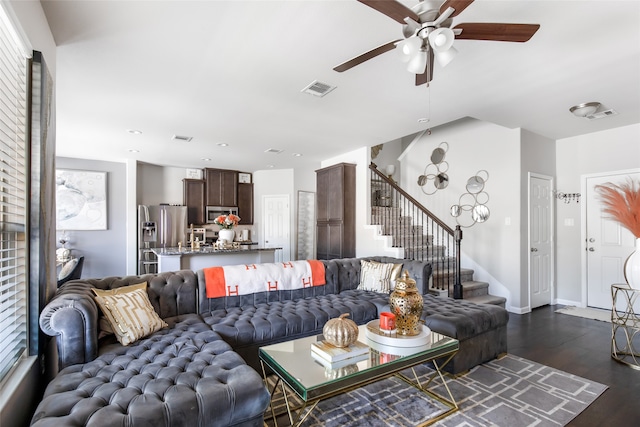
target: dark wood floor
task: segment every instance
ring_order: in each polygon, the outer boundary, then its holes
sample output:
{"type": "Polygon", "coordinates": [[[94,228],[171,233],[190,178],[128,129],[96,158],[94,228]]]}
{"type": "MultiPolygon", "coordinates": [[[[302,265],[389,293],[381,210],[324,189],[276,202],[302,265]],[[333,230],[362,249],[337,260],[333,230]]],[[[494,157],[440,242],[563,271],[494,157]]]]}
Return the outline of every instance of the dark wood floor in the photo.
{"type": "Polygon", "coordinates": [[[611,324],[604,322],[555,313],[560,306],[544,306],[524,315],[510,314],[508,329],[508,352],[603,384],[609,387],[601,396],[572,422],[568,426],[640,426],[640,370],[635,370],[610,358],[611,324]]]}

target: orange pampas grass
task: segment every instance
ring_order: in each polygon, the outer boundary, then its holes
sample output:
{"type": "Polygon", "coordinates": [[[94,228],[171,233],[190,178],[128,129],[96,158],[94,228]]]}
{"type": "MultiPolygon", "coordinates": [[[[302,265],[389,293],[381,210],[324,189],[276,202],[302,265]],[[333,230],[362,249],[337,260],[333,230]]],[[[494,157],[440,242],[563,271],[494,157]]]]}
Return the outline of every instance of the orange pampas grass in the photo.
{"type": "Polygon", "coordinates": [[[640,238],[640,183],[629,179],[626,183],[620,184],[607,183],[602,185],[597,185],[595,188],[601,197],[605,207],[604,212],[610,215],[619,222],[633,234],[636,238],[640,238]]]}

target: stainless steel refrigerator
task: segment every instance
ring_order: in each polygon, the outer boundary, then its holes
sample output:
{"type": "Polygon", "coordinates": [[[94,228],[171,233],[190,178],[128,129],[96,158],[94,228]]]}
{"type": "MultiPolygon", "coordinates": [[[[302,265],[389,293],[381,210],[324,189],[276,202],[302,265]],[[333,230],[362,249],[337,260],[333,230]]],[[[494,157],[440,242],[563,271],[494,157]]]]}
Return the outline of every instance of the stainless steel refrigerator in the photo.
{"type": "Polygon", "coordinates": [[[138,208],[138,274],[157,273],[157,258],[151,249],[156,248],[160,248],[177,247],[179,241],[186,245],[187,233],[187,206],[155,205],[150,206],[140,205],[138,208]]]}

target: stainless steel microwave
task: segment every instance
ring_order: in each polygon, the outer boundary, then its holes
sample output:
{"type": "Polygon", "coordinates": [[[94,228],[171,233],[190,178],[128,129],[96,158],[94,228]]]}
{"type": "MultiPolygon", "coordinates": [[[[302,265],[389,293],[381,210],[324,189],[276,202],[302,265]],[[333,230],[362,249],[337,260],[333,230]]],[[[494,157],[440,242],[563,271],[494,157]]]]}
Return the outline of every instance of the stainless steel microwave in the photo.
{"type": "Polygon", "coordinates": [[[213,223],[218,216],[223,215],[227,215],[231,213],[238,216],[238,207],[212,206],[206,206],[206,223],[213,223]]]}

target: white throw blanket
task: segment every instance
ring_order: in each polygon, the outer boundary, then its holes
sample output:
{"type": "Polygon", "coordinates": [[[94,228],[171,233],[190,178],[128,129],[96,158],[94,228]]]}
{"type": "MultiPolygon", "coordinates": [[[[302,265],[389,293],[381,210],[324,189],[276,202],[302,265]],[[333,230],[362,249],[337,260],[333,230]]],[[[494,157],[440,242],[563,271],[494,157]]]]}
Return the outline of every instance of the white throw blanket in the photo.
{"type": "Polygon", "coordinates": [[[243,295],[259,292],[297,289],[306,287],[323,285],[326,283],[325,279],[324,264],[316,260],[305,260],[274,263],[264,263],[204,268],[206,292],[208,298],[243,295]]]}

